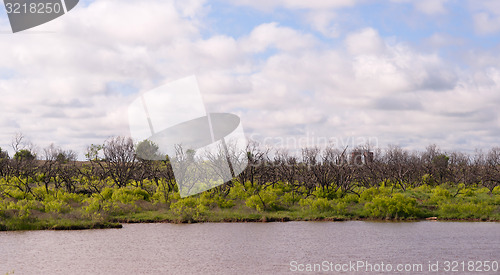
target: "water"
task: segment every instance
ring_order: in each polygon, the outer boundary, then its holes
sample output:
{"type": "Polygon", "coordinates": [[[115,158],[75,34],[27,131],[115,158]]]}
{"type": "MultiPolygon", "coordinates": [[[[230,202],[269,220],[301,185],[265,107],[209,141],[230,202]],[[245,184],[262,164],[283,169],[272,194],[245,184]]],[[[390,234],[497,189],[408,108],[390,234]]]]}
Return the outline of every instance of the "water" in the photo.
{"type": "MultiPolygon", "coordinates": [[[[282,274],[297,273],[315,274],[319,272],[291,272],[299,269],[316,266],[316,270],[331,274],[376,274],[375,270],[387,270],[389,263],[393,270],[384,274],[443,274],[448,260],[451,268],[455,265],[457,271],[449,274],[500,274],[500,272],[462,272],[463,267],[467,270],[469,261],[500,261],[500,223],[442,222],[409,222],[395,223],[351,221],[347,222],[233,223],[179,224],[125,224],[122,229],[71,231],[46,231],[0,232],[0,275],[12,271],[16,274],[282,274]],[[438,264],[439,272],[429,272],[429,264],[438,264]],[[393,272],[398,268],[411,268],[410,272],[393,272]],[[345,272],[336,272],[334,267],[345,268],[345,272]],[[356,265],[354,270],[349,266],[350,261],[356,265]],[[367,272],[366,265],[371,265],[367,272]]],[[[479,269],[479,263],[474,263],[472,270],[479,269]]]]}

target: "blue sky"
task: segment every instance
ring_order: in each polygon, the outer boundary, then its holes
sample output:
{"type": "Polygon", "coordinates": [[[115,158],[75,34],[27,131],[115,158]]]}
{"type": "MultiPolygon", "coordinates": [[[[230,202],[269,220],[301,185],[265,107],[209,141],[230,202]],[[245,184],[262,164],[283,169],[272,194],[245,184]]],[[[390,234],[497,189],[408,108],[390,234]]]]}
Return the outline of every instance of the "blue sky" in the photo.
{"type": "MultiPolygon", "coordinates": [[[[76,8],[60,18],[22,33],[12,34],[5,10],[0,7],[0,93],[4,105],[0,119],[0,147],[9,149],[10,141],[16,132],[23,132],[40,151],[51,143],[76,150],[83,156],[86,146],[92,143],[101,143],[111,136],[128,134],[127,107],[138,93],[189,75],[196,75],[208,109],[212,111],[231,112],[240,115],[248,137],[262,141],[297,140],[306,136],[329,140],[374,140],[381,149],[390,144],[421,150],[433,142],[445,149],[471,152],[476,148],[488,148],[499,145],[500,123],[497,107],[500,103],[500,3],[493,0],[464,1],[454,0],[397,0],[379,1],[357,0],[253,0],[179,1],[167,0],[97,0],[81,1],[76,8]]],[[[301,147],[297,142],[286,147],[301,147]]]]}

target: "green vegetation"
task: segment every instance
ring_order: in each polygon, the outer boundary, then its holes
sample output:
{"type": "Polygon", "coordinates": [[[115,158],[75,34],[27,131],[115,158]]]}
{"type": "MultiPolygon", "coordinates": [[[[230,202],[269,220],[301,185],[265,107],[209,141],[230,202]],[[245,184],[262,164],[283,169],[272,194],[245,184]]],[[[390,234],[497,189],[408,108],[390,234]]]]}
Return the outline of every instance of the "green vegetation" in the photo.
{"type": "MultiPolygon", "coordinates": [[[[404,191],[396,186],[385,183],[378,187],[365,188],[359,187],[352,193],[344,193],[339,190],[326,191],[319,187],[309,194],[303,189],[294,190],[287,184],[279,182],[260,189],[252,187],[250,183],[243,184],[236,182],[232,188],[219,188],[194,196],[181,199],[175,189],[165,195],[165,190],[150,182],[144,182],[142,187],[113,187],[112,181],[98,193],[89,194],[68,192],[51,188],[47,191],[44,187],[34,187],[28,195],[2,179],[0,183],[0,192],[4,198],[0,203],[0,230],[73,229],[119,227],[119,222],[192,222],[253,221],[324,220],[373,219],[396,220],[412,220],[434,217],[438,219],[500,221],[500,187],[496,187],[492,192],[483,187],[452,187],[445,184],[434,187],[423,185],[404,191]]],[[[23,181],[14,178],[9,181],[23,181]]]]}
{"type": "MultiPolygon", "coordinates": [[[[157,154],[158,147],[147,141],[135,145],[130,138],[119,137],[111,138],[101,145],[89,145],[85,162],[77,161],[74,151],[65,151],[52,145],[44,150],[44,160],[36,158],[41,155],[17,146],[23,140],[20,134],[14,143],[15,154],[13,158],[0,148],[0,230],[63,229],[74,229],[120,227],[120,222],[199,222],[375,219],[373,220],[415,220],[429,218],[444,220],[500,221],[500,147],[493,148],[486,154],[479,152],[472,156],[454,152],[450,153],[441,152],[436,146],[429,146],[425,152],[408,152],[398,147],[389,147],[384,153],[380,150],[373,152],[366,148],[356,148],[350,152],[333,149],[305,148],[300,158],[278,150],[272,157],[252,143],[247,147],[248,167],[233,180],[203,193],[185,198],[180,197],[170,160],[157,154]],[[160,160],[144,160],[141,155],[152,156],[160,160]]],[[[188,161],[194,162],[194,151],[186,150],[188,161]]],[[[217,168],[217,158],[214,163],[204,162],[207,167],[217,168]]]]}

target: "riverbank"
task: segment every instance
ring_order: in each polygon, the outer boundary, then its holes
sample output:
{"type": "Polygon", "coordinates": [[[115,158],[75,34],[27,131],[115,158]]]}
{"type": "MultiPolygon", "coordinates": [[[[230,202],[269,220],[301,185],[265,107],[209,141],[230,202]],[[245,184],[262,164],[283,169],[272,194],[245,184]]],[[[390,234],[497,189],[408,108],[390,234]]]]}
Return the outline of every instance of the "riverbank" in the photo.
{"type": "Polygon", "coordinates": [[[103,188],[97,193],[79,193],[35,187],[27,194],[3,185],[3,198],[0,202],[0,230],[65,230],[111,228],[120,228],[122,223],[147,223],[158,222],[181,223],[216,222],[263,222],[286,221],[336,221],[359,220],[388,221],[418,221],[428,219],[446,221],[500,221],[500,186],[491,191],[480,186],[453,186],[443,185],[435,186],[423,185],[403,190],[395,186],[384,183],[377,187],[365,188],[361,187],[346,193],[341,190],[317,188],[311,192],[282,183],[278,183],[264,187],[237,183],[228,190],[218,189],[182,199],[176,190],[165,192],[160,186],[146,185],[141,187],[103,188]]]}
{"type": "Polygon", "coordinates": [[[256,214],[245,217],[231,217],[231,215],[224,217],[212,218],[196,220],[195,219],[183,220],[156,212],[157,213],[139,213],[150,217],[144,217],[133,215],[129,217],[120,217],[112,218],[110,222],[92,221],[83,221],[73,220],[57,221],[43,220],[29,221],[11,220],[7,225],[1,224],[0,231],[48,230],[77,230],[100,229],[118,229],[123,227],[123,224],[144,223],[172,223],[176,224],[191,223],[237,223],[282,222],[301,221],[324,222],[361,221],[394,222],[415,222],[428,220],[437,221],[485,222],[500,222],[498,219],[441,219],[433,216],[432,219],[426,218],[384,219],[377,218],[345,217],[325,217],[321,216],[313,217],[294,217],[294,215],[285,215],[281,213],[269,213],[261,215],[256,214]]]}
{"type": "Polygon", "coordinates": [[[224,217],[195,220],[193,219],[185,220],[169,217],[164,217],[169,215],[163,215],[160,213],[141,213],[152,217],[152,218],[137,216],[133,215],[129,217],[120,217],[112,218],[110,222],[92,221],[76,221],[67,220],[62,222],[58,221],[14,221],[9,222],[7,226],[1,224],[0,231],[48,230],[78,230],[101,229],[118,229],[123,227],[123,224],[148,223],[171,223],[175,224],[210,223],[255,223],[305,221],[310,222],[333,222],[356,221],[393,222],[416,222],[430,220],[430,221],[449,222],[500,222],[500,219],[441,219],[436,217],[424,218],[385,219],[378,218],[344,217],[293,217],[293,215],[284,215],[280,213],[275,214],[271,213],[262,215],[256,214],[245,217],[231,217],[231,215],[224,217]]]}

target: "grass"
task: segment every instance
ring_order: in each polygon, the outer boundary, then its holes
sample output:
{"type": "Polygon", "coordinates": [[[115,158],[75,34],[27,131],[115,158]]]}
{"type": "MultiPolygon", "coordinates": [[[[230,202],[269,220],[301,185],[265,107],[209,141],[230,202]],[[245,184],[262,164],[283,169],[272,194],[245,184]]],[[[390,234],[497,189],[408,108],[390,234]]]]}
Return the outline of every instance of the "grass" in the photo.
{"type": "Polygon", "coordinates": [[[123,226],[119,223],[115,222],[110,222],[78,220],[69,220],[65,219],[61,220],[53,220],[23,219],[19,219],[13,218],[6,221],[0,225],[0,231],[10,231],[33,230],[74,230],[93,229],[116,228],[120,228],[123,226]]]}

